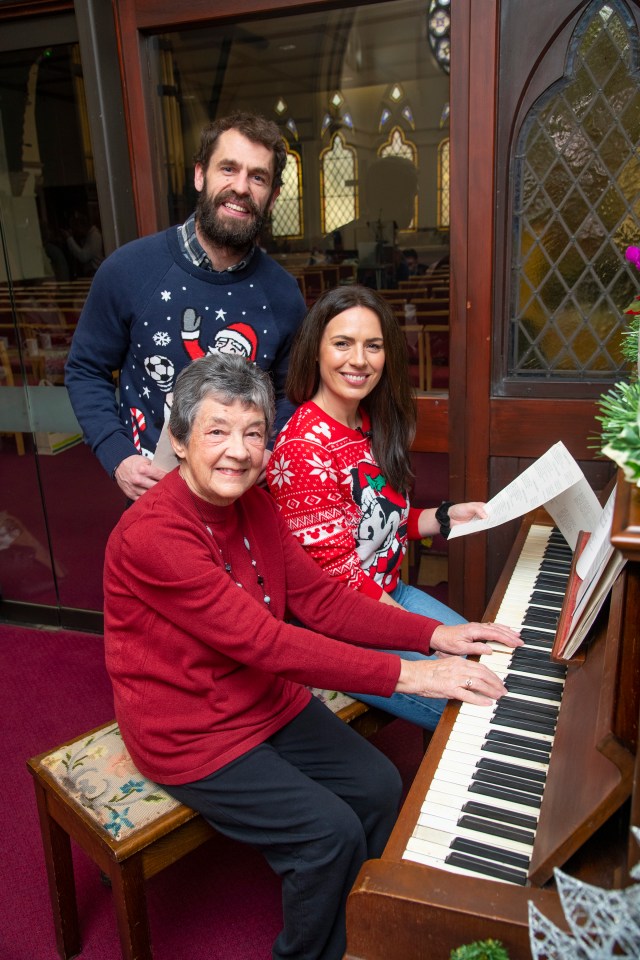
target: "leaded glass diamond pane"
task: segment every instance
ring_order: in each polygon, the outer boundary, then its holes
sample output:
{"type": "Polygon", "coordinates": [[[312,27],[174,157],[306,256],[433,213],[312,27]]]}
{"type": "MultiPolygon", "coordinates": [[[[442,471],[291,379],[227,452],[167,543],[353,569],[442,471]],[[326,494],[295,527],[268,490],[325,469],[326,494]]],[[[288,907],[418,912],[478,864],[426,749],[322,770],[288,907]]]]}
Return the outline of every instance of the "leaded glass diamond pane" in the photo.
{"type": "Polygon", "coordinates": [[[288,152],[286,165],[283,172],[283,180],[280,193],[273,208],[272,217],[272,236],[296,238],[303,236],[301,204],[301,182],[299,157],[294,153],[288,152]]]}
{"type": "Polygon", "coordinates": [[[640,88],[637,59],[638,37],[631,42],[632,25],[620,0],[604,3],[593,0],[572,37],[565,76],[539,99],[527,118],[515,149],[514,239],[509,375],[515,377],[573,380],[615,380],[624,370],[618,342],[624,325],[623,311],[635,294],[636,278],[624,257],[624,249],[640,239],[640,164],[637,145],[640,138],[640,88]]]}

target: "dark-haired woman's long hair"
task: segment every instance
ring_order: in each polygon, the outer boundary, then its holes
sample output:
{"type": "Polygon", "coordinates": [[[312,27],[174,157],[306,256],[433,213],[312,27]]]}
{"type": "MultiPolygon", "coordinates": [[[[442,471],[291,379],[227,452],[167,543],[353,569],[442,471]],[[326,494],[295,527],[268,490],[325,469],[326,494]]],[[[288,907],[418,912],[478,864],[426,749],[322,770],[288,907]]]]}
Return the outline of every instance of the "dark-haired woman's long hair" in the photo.
{"type": "Polygon", "coordinates": [[[385,355],[385,363],[381,379],[361,405],[368,413],[371,421],[372,452],[387,481],[393,489],[404,493],[408,490],[413,478],[409,453],[416,429],[416,412],[414,394],[409,379],[407,348],[404,335],[389,304],[373,290],[360,285],[349,285],[335,288],[322,294],[310,309],[300,328],[291,353],[286,389],[287,396],[296,405],[310,400],[319,388],[319,367],[317,360],[325,327],[335,316],[358,305],[372,310],[380,319],[385,355]]]}

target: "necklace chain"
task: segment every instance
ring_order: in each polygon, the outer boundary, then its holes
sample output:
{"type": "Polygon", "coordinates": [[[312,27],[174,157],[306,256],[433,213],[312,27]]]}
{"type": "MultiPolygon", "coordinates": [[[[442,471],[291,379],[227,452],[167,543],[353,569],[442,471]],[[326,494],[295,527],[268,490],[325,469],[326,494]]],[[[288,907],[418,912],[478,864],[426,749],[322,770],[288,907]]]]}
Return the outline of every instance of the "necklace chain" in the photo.
{"type": "MultiPolygon", "coordinates": [[[[246,536],[243,539],[243,543],[249,554],[251,564],[256,574],[256,580],[262,591],[265,604],[269,605],[271,598],[266,592],[264,585],[264,579],[257,569],[257,563],[252,557],[250,544],[246,536]]],[[[223,561],[225,570],[234,581],[239,588],[243,589],[243,584],[239,581],[235,580],[230,562],[225,560],[222,549],[217,542],[210,527],[205,523],[206,528],[216,543],[220,552],[221,557],[223,561]]]]}
{"type": "MultiPolygon", "coordinates": [[[[234,577],[231,564],[224,556],[222,548],[216,540],[211,528],[202,515],[196,498],[189,486],[181,475],[182,478],[186,485],[199,517],[205,528],[216,544],[223,562],[225,570],[234,581],[239,588],[243,589],[243,584],[234,577]]],[[[271,598],[266,592],[264,584],[264,578],[257,569],[257,563],[251,553],[251,547],[249,541],[246,536],[243,536],[243,543],[249,554],[251,564],[256,575],[256,580],[262,591],[265,604],[269,605],[271,598]]]]}

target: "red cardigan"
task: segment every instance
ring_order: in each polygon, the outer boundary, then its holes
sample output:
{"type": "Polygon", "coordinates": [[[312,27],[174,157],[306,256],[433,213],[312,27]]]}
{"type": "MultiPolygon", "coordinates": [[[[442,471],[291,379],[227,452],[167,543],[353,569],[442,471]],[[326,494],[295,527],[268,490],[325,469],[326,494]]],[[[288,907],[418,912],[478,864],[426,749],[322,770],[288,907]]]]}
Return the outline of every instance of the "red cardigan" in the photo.
{"type": "Polygon", "coordinates": [[[398,657],[365,646],[429,652],[429,640],[437,622],[390,607],[356,593],[322,572],[290,534],[271,496],[254,487],[230,507],[218,508],[192,495],[176,469],[126,511],[112,533],[107,546],[104,573],[106,665],[113,683],[116,715],[126,744],[139,770],[152,780],[172,785],[201,779],[259,744],[293,719],[304,707],[311,696],[304,685],[390,695],[396,687],[400,666],[398,657]],[[314,628],[317,632],[284,623],[285,612],[314,628]],[[264,577],[264,588],[257,583],[258,573],[264,577]]]}

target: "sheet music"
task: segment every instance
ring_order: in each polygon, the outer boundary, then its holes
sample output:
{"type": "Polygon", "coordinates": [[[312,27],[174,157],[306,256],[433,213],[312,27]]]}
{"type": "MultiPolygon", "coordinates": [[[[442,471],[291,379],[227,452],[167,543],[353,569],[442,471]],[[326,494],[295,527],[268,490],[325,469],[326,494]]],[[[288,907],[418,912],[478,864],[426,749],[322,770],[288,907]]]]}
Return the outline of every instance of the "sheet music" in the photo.
{"type": "MultiPolygon", "coordinates": [[[[615,487],[611,493],[603,510],[597,526],[591,531],[591,535],[576,565],[576,572],[584,583],[589,581],[596,571],[603,568],[614,549],[610,542],[611,529],[615,500],[615,487]]],[[[578,600],[582,593],[578,592],[578,600]]]]}
{"type": "Polygon", "coordinates": [[[559,441],[486,504],[487,519],[476,519],[452,527],[449,539],[488,529],[517,518],[538,507],[545,506],[573,550],[580,530],[593,531],[600,520],[602,508],[586,480],[582,471],[563,443],[559,441]]]}

